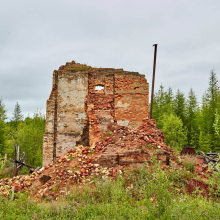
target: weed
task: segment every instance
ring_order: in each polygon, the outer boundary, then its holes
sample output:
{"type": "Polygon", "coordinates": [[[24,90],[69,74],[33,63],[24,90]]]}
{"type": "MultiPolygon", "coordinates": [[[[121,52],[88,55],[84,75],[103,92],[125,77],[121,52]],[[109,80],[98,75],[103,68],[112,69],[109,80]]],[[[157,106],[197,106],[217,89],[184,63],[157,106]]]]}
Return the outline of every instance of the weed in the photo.
{"type": "Polygon", "coordinates": [[[112,132],[108,131],[107,130],[107,134],[106,132],[107,136],[112,136],[112,132]]]}
{"type": "Polygon", "coordinates": [[[69,154],[68,159],[72,160],[74,158],[72,157],[74,156],[70,155],[69,154]]]}
{"type": "Polygon", "coordinates": [[[52,190],[55,194],[56,193],[59,191],[59,187],[53,187],[52,190]]]}
{"type": "MultiPolygon", "coordinates": [[[[0,219],[169,219],[199,219],[218,219],[220,215],[220,206],[219,201],[211,197],[209,200],[200,196],[197,190],[192,197],[186,194],[184,188],[184,183],[194,175],[185,169],[172,170],[171,172],[160,170],[160,164],[153,158],[154,165],[149,170],[146,164],[130,170],[126,171],[122,178],[118,177],[115,181],[94,177],[93,182],[83,185],[75,185],[70,189],[67,190],[71,193],[66,194],[60,198],[59,202],[53,202],[48,198],[43,198],[44,202],[40,204],[30,200],[27,194],[16,193],[16,199],[13,201],[0,197],[0,219]],[[175,186],[175,190],[170,190],[175,186]]],[[[58,192],[58,187],[55,187],[52,192],[58,192]]]]}
{"type": "Polygon", "coordinates": [[[184,167],[185,167],[187,171],[194,172],[194,170],[196,165],[196,161],[195,157],[186,156],[184,162],[184,167]]]}

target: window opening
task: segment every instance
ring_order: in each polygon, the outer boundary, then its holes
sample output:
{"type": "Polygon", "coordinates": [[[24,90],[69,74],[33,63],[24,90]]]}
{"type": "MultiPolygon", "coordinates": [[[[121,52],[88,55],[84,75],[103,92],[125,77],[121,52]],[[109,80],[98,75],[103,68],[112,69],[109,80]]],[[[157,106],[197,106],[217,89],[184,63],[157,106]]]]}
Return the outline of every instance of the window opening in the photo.
{"type": "Polygon", "coordinates": [[[104,90],[104,86],[95,86],[95,90],[97,91],[104,90]]]}

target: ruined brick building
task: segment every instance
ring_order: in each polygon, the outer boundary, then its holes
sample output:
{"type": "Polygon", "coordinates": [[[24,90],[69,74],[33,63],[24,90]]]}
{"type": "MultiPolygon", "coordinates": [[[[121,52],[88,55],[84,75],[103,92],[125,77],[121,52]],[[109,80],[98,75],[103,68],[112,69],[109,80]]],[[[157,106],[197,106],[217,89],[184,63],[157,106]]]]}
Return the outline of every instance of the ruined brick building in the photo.
{"type": "Polygon", "coordinates": [[[46,128],[43,141],[43,166],[51,162],[57,157],[78,145],[90,146],[99,141],[103,133],[108,130],[108,126],[113,125],[125,126],[129,128],[136,129],[141,125],[143,118],[148,118],[148,101],[149,89],[147,81],[144,76],[136,72],[127,72],[122,69],[104,68],[93,68],[89,66],[76,63],[73,60],[72,62],[60,67],[59,70],[55,70],[53,74],[53,86],[51,94],[47,101],[46,128]]]}

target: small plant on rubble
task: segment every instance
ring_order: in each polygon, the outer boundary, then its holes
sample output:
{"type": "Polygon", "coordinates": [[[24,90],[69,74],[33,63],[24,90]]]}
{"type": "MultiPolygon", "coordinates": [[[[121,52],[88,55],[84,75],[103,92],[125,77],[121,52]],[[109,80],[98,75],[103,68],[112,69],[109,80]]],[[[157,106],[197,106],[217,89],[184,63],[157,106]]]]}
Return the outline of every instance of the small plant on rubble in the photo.
{"type": "Polygon", "coordinates": [[[107,136],[112,136],[112,133],[109,131],[107,131],[106,135],[107,133],[107,136]]]}
{"type": "Polygon", "coordinates": [[[187,171],[193,172],[196,166],[196,159],[193,157],[187,156],[185,157],[184,166],[187,171]]]}
{"type": "Polygon", "coordinates": [[[57,193],[59,191],[59,187],[53,187],[52,189],[53,193],[57,193]]]}
{"type": "Polygon", "coordinates": [[[176,157],[176,161],[179,166],[182,162],[182,161],[180,157],[176,157]]]}
{"type": "Polygon", "coordinates": [[[148,144],[146,145],[150,150],[152,148],[152,144],[148,144]]]}
{"type": "Polygon", "coordinates": [[[74,158],[72,157],[74,156],[70,155],[69,154],[68,159],[72,160],[74,158]]]}

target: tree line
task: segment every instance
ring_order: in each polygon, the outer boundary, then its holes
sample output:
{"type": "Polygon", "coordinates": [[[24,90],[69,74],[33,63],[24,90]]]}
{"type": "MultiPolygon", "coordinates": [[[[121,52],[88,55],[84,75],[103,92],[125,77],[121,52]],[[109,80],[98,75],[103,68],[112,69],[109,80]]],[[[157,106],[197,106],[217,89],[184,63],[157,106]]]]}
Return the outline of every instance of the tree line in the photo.
{"type": "Polygon", "coordinates": [[[200,104],[192,87],[190,90],[187,97],[178,89],[174,95],[172,88],[170,86],[167,90],[161,85],[158,91],[155,93],[153,105],[153,113],[152,118],[156,119],[158,128],[164,131],[166,138],[166,143],[177,150],[181,150],[183,146],[195,147],[199,151],[209,152],[210,151],[220,151],[220,92],[219,81],[214,70],[211,70],[210,73],[208,86],[202,97],[202,101],[200,104]]]}
{"type": "Polygon", "coordinates": [[[25,160],[27,164],[34,166],[38,166],[42,165],[42,153],[43,135],[45,132],[45,115],[38,110],[34,113],[33,117],[29,117],[24,118],[21,111],[20,105],[17,102],[14,109],[13,117],[7,122],[5,121],[7,120],[6,109],[3,101],[1,97],[0,102],[0,154],[2,155],[7,154],[9,158],[14,158],[14,152],[15,154],[14,145],[16,142],[20,147],[20,151],[25,153],[25,160]]]}

